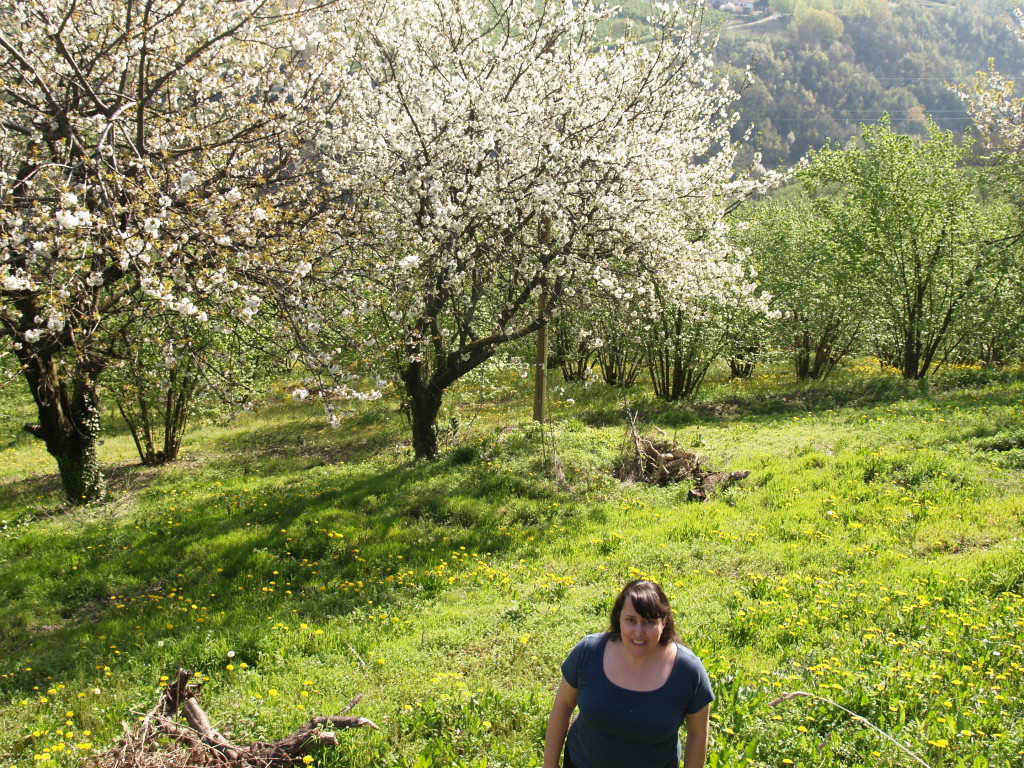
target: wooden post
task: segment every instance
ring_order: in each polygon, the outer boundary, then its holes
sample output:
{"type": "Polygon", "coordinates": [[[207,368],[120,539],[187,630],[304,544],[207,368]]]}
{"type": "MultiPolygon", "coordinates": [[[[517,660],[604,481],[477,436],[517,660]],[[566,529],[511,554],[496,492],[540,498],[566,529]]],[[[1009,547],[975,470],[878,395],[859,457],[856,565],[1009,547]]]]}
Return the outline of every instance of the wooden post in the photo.
{"type": "MultiPolygon", "coordinates": [[[[535,366],[535,386],[533,416],[534,420],[542,423],[547,420],[547,370],[548,348],[548,316],[549,288],[546,275],[542,280],[538,308],[540,324],[537,334],[537,340],[535,366]]],[[[543,215],[538,224],[538,244],[545,252],[549,249],[551,233],[551,222],[547,215],[543,215]]],[[[544,253],[542,258],[547,259],[549,253],[544,253]]],[[[547,261],[541,263],[546,266],[547,261]]]]}
{"type": "Polygon", "coordinates": [[[541,317],[541,324],[537,332],[535,368],[535,390],[534,397],[533,420],[544,423],[547,419],[547,368],[548,346],[547,334],[548,330],[548,322],[546,316],[548,297],[548,289],[545,281],[539,300],[539,310],[541,317]]]}

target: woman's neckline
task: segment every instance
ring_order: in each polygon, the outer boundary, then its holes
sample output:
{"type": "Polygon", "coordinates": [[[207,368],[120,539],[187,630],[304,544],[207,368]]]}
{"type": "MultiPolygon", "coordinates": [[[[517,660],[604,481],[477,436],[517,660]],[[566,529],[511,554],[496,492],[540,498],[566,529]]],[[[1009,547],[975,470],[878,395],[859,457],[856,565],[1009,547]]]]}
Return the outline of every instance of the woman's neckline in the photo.
{"type": "Polygon", "coordinates": [[[613,681],[609,676],[605,668],[605,654],[609,651],[608,647],[612,640],[610,634],[604,633],[601,648],[601,656],[600,665],[602,674],[608,684],[620,690],[635,693],[652,693],[657,692],[666,687],[673,674],[678,657],[679,651],[679,644],[675,642],[671,643],[675,651],[669,670],[668,674],[660,685],[654,688],[640,690],[623,686],[613,681]]]}

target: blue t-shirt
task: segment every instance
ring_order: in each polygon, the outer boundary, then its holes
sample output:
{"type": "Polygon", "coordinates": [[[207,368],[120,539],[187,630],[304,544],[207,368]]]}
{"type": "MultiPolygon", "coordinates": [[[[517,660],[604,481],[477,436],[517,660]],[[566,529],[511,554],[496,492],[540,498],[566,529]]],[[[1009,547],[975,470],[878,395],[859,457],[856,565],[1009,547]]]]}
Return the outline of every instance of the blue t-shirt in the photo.
{"type": "Polygon", "coordinates": [[[656,690],[641,692],[620,688],[605,676],[603,659],[608,633],[586,635],[575,647],[560,667],[565,680],[578,691],[577,702],[579,713],[569,730],[567,744],[572,763],[578,768],[678,768],[681,758],[679,731],[687,715],[698,712],[714,700],[709,678],[701,662],[689,649],[677,644],[675,664],[665,684],[656,690]]]}

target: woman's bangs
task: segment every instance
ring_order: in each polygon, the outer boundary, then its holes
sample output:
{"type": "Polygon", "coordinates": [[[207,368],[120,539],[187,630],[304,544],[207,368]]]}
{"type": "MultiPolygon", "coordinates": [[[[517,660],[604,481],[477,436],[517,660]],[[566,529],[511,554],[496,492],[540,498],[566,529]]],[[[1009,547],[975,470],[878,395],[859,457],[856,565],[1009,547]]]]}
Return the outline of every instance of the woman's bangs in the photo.
{"type": "Polygon", "coordinates": [[[651,589],[642,589],[635,591],[629,595],[632,602],[633,607],[637,614],[646,619],[663,619],[667,617],[668,612],[655,591],[651,589]]]}

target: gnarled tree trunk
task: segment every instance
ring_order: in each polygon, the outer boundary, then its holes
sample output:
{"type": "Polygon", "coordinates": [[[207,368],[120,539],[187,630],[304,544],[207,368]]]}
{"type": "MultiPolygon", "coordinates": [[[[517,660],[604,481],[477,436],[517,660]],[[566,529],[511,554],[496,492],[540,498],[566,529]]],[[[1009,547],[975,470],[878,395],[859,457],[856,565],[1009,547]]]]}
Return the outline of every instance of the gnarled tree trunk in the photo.
{"type": "Polygon", "coordinates": [[[402,374],[402,380],[405,385],[412,428],[413,447],[415,457],[432,460],[438,457],[437,418],[442,404],[443,392],[432,380],[423,381],[420,377],[421,367],[412,363],[402,374]]]}
{"type": "Polygon", "coordinates": [[[57,461],[62,487],[68,503],[79,505],[103,500],[106,495],[106,486],[96,451],[100,429],[100,422],[96,380],[103,366],[88,359],[74,362],[69,373],[61,372],[61,360],[44,350],[21,349],[19,354],[25,376],[37,407],[39,423],[25,425],[25,430],[44,441],[48,451],[57,461]]]}

